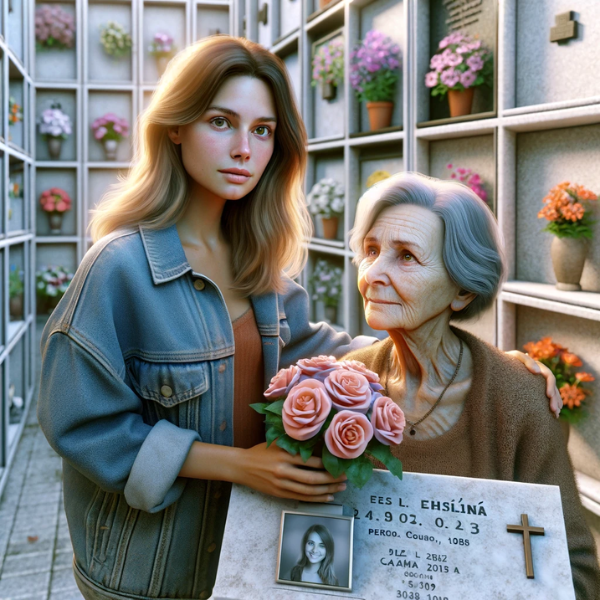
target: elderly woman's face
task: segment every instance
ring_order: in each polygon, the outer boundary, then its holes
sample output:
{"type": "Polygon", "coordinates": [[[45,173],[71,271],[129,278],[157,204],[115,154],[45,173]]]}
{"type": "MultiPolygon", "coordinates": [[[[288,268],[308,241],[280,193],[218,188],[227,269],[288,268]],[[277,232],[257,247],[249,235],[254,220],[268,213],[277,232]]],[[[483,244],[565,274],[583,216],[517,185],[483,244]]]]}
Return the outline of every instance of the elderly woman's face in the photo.
{"type": "Polygon", "coordinates": [[[364,301],[366,320],[370,327],[379,330],[391,330],[396,329],[413,330],[446,311],[450,314],[450,305],[460,291],[450,278],[443,262],[444,227],[440,218],[428,209],[414,205],[400,205],[384,210],[376,221],[363,242],[364,258],[359,267],[358,285],[364,301]]]}

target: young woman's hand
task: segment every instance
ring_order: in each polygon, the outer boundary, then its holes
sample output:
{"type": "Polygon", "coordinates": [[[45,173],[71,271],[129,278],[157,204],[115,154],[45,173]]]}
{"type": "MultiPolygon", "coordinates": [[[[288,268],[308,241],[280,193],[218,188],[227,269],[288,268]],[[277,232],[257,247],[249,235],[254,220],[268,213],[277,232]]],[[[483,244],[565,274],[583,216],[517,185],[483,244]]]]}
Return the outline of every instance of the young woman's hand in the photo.
{"type": "Polygon", "coordinates": [[[234,471],[232,481],[239,483],[273,496],[311,502],[325,502],[333,500],[333,493],[345,490],[346,475],[335,478],[325,471],[321,459],[313,456],[305,464],[299,455],[293,456],[280,448],[274,442],[268,449],[265,442],[240,452],[240,460],[234,471]]]}
{"type": "Polygon", "coordinates": [[[558,419],[563,404],[562,399],[558,390],[555,377],[551,370],[545,365],[540,362],[533,359],[528,355],[517,350],[513,350],[506,353],[516,358],[526,366],[531,373],[543,375],[546,379],[546,394],[550,401],[550,409],[558,419]]]}

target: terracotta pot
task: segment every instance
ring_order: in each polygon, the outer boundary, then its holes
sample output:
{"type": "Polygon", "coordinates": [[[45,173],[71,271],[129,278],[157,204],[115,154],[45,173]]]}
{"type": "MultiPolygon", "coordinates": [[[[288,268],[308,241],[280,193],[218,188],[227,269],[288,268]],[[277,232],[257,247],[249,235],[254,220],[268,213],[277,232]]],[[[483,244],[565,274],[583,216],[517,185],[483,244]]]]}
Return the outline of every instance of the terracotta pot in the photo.
{"type": "Polygon", "coordinates": [[[57,212],[48,212],[48,217],[50,228],[50,233],[54,235],[59,235],[62,233],[62,229],[63,213],[57,212]]]}
{"type": "Polygon", "coordinates": [[[370,130],[375,131],[390,126],[391,123],[394,104],[393,102],[366,102],[366,106],[368,111],[370,130]]]}
{"type": "Polygon", "coordinates": [[[48,151],[51,159],[56,160],[60,158],[62,146],[63,139],[56,137],[48,137],[47,140],[48,151]]]}
{"type": "Polygon", "coordinates": [[[173,57],[169,56],[157,56],[156,59],[156,65],[159,78],[163,75],[171,58],[173,57]]]}
{"type": "Polygon", "coordinates": [[[573,291],[580,291],[581,287],[579,283],[581,277],[589,247],[589,240],[585,238],[554,237],[551,246],[551,257],[556,278],[557,279],[556,288],[560,290],[573,291]]]}
{"type": "Polygon", "coordinates": [[[116,160],[117,154],[118,142],[115,140],[106,140],[103,142],[105,155],[106,160],[116,160]]]}
{"type": "Polygon", "coordinates": [[[338,222],[338,217],[334,217],[327,218],[322,217],[323,230],[323,234],[325,239],[333,240],[337,238],[338,222]]]}
{"type": "Polygon", "coordinates": [[[14,296],[9,299],[9,313],[12,318],[16,320],[19,320],[23,318],[23,294],[19,294],[14,296]]]}
{"type": "Polygon", "coordinates": [[[322,98],[328,101],[332,100],[336,97],[337,87],[333,84],[329,82],[323,82],[322,87],[322,98]]]}
{"type": "Polygon", "coordinates": [[[323,9],[324,8],[329,4],[331,0],[319,0],[318,6],[319,10],[323,9]]]}
{"type": "Polygon", "coordinates": [[[330,323],[337,323],[337,306],[325,306],[325,316],[326,320],[330,323]]]}
{"type": "Polygon", "coordinates": [[[448,90],[448,99],[450,111],[450,116],[453,117],[465,116],[471,113],[474,93],[474,88],[469,88],[463,91],[455,90],[448,90]]]}

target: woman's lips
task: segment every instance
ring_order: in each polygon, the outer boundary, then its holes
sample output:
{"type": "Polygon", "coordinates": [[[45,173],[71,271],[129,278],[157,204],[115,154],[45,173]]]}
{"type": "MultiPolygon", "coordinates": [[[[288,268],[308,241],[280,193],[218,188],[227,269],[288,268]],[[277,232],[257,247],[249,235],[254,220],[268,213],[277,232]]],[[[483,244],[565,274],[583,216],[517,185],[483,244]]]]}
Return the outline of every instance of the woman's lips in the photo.
{"type": "Polygon", "coordinates": [[[394,302],[379,300],[378,300],[367,298],[367,301],[372,303],[379,304],[395,305],[399,303],[394,302]]]}
{"type": "Polygon", "coordinates": [[[222,170],[218,172],[220,172],[224,175],[226,180],[231,183],[242,184],[247,182],[250,178],[250,173],[246,174],[241,172],[237,172],[226,170],[222,170]]]}

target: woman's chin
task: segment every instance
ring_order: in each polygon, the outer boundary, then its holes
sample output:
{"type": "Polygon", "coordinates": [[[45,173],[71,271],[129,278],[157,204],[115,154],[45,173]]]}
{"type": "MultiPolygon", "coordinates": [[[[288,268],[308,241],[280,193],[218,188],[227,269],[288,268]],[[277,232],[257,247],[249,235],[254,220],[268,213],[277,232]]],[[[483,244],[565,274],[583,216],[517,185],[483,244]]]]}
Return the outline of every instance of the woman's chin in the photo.
{"type": "Polygon", "coordinates": [[[387,320],[383,318],[379,315],[371,315],[367,313],[365,317],[366,321],[368,325],[371,329],[383,331],[388,329],[387,320]]]}

